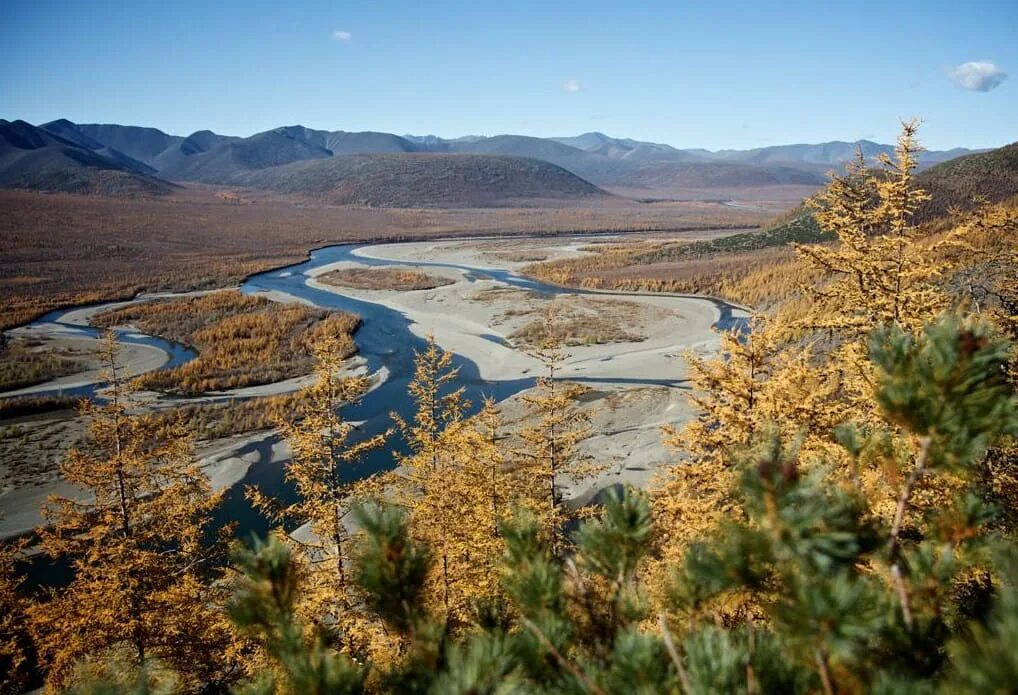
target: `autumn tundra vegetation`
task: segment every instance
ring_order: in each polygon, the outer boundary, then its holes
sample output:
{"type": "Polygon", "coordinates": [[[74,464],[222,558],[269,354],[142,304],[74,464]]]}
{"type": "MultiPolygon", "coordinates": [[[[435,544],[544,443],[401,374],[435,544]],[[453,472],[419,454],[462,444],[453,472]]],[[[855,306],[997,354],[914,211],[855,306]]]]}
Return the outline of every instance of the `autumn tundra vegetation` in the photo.
{"type": "Polygon", "coordinates": [[[698,416],[682,429],[664,432],[677,457],[649,490],[609,489],[596,507],[575,509],[561,492],[568,479],[585,477],[600,464],[577,453],[587,426],[576,402],[582,388],[555,378],[561,347],[535,346],[547,370],[526,398],[527,424],[510,432],[492,402],[471,410],[452,382],[452,357],[432,341],[420,352],[409,392],[414,414],[392,421],[407,446],[393,471],[359,480],[355,468],[367,453],[388,445],[385,435],[363,440],[342,414],[368,387],[361,379],[338,376],[346,334],[326,327],[311,344],[318,375],[283,427],[295,453],[286,475],[300,493],[298,502],[276,500],[253,488],[248,494],[281,525],[270,537],[240,544],[209,524],[218,500],[195,465],[187,432],[131,410],[112,341],[104,352],[113,387],[109,402],[89,406],[92,436],[65,461],[63,475],[91,494],[82,500],[51,498],[38,546],[75,569],[69,585],[30,594],[18,576],[19,544],[0,554],[0,632],[5,690],[17,693],[41,676],[50,691],[308,693],[405,692],[468,693],[524,692],[835,693],[1011,692],[1018,681],[1018,448],[1018,358],[1017,215],[1008,205],[983,205],[931,230],[913,218],[928,196],[917,184],[915,125],[910,122],[880,172],[857,167],[838,177],[813,201],[814,217],[826,239],[796,243],[786,260],[799,282],[741,332],[724,334],[719,357],[689,356],[698,416]]]}
{"type": "Polygon", "coordinates": [[[357,351],[352,335],[361,321],[356,315],[317,309],[297,304],[282,305],[260,296],[244,295],[235,289],[196,296],[141,303],[101,313],[92,322],[99,326],[131,325],[147,333],[163,336],[199,350],[198,358],[176,368],[150,372],[136,379],[137,386],[157,390],[193,394],[274,382],[308,373],[313,362],[312,353],[317,341],[328,336],[339,342],[335,346],[341,357],[348,357],[357,351]]]}

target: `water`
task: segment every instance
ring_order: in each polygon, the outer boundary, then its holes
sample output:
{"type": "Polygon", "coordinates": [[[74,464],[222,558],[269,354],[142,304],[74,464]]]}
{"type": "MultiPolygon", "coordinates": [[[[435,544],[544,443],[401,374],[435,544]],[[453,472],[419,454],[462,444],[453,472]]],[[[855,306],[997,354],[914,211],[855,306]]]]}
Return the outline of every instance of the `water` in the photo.
{"type": "MultiPolygon", "coordinates": [[[[175,368],[197,357],[197,353],[186,346],[161,338],[144,334],[130,329],[118,328],[114,330],[120,343],[150,346],[163,350],[170,358],[158,369],[163,370],[175,368]]],[[[68,322],[63,319],[73,311],[78,311],[80,307],[76,308],[56,310],[48,313],[33,322],[30,327],[55,327],[59,333],[68,337],[76,337],[99,338],[105,329],[68,322]]],[[[73,386],[56,387],[30,393],[32,397],[62,396],[102,400],[96,393],[106,385],[105,381],[96,383],[73,386]]]]}
{"type": "MultiPolygon", "coordinates": [[[[372,372],[384,366],[389,372],[389,380],[366,396],[360,404],[347,408],[343,416],[349,421],[366,421],[357,438],[366,438],[385,431],[392,423],[390,414],[395,412],[408,421],[413,417],[413,404],[407,396],[407,389],[414,371],[414,353],[425,348],[425,341],[409,330],[412,323],[402,312],[381,305],[309,286],[310,271],[339,261],[350,261],[369,266],[401,265],[456,269],[464,272],[468,281],[491,279],[519,288],[547,295],[570,294],[595,294],[589,291],[558,287],[520,276],[510,271],[419,260],[399,261],[375,259],[354,254],[364,245],[330,246],[313,252],[309,261],[251,276],[240,289],[246,293],[277,291],[311,302],[320,307],[356,313],[362,317],[362,324],[356,335],[358,350],[372,372]]],[[[277,464],[254,463],[240,484],[229,491],[219,512],[217,522],[238,522],[238,533],[243,537],[267,532],[270,524],[244,499],[244,488],[252,484],[286,502],[296,499],[294,491],[285,481],[283,467],[277,464]]],[[[533,386],[533,377],[499,381],[486,381],[480,377],[477,364],[457,354],[452,361],[459,373],[450,388],[463,388],[475,411],[485,397],[500,401],[533,386]]],[[[384,448],[370,453],[360,468],[349,472],[349,479],[358,479],[395,466],[393,453],[405,449],[405,443],[396,435],[384,448]]],[[[719,308],[720,316],[714,327],[720,330],[742,330],[747,319],[733,315],[734,306],[708,298],[719,308]]],[[[499,344],[505,342],[497,336],[481,336],[499,344]]],[[[627,296],[637,293],[597,292],[603,294],[627,296]]],[[[653,382],[672,386],[674,380],[660,380],[653,382]]],[[[633,379],[633,384],[645,384],[650,382],[633,379]]],[[[616,379],[610,381],[627,382],[631,380],[616,379]]]]}
{"type": "MultiPolygon", "coordinates": [[[[240,288],[245,293],[277,291],[308,301],[320,307],[359,314],[363,321],[356,335],[358,350],[371,373],[385,367],[389,375],[386,381],[344,412],[346,420],[365,422],[356,435],[359,440],[383,432],[392,425],[392,412],[410,421],[414,406],[406,393],[413,374],[415,352],[425,349],[425,341],[411,331],[412,321],[401,312],[382,305],[309,286],[310,271],[335,262],[350,261],[369,266],[401,265],[456,269],[462,271],[470,283],[485,278],[546,295],[571,294],[604,294],[622,296],[652,293],[596,292],[558,287],[519,276],[511,271],[420,260],[397,261],[372,259],[354,254],[365,245],[338,245],[317,250],[304,262],[251,276],[240,288]]],[[[255,486],[287,503],[296,499],[294,489],[285,481],[283,465],[270,463],[270,449],[279,439],[271,437],[237,452],[238,457],[257,449],[260,460],[251,465],[240,483],[229,490],[216,514],[215,525],[237,522],[237,536],[264,535],[269,529],[269,523],[243,496],[246,486],[255,486]]],[[[482,380],[476,363],[457,354],[452,361],[459,374],[450,388],[461,388],[476,412],[485,397],[500,401],[534,385],[534,377],[495,381],[482,380]]],[[[170,369],[196,357],[194,351],[173,342],[129,330],[117,330],[120,341],[160,347],[172,356],[161,368],[170,369]]],[[[384,448],[371,452],[360,467],[348,473],[349,480],[358,479],[395,466],[394,452],[405,450],[405,443],[396,435],[384,448]]],[[[57,324],[63,331],[98,337],[101,329],[73,324],[63,320],[69,310],[60,310],[44,316],[34,324],[57,324]]],[[[719,300],[701,298],[715,303],[721,315],[714,326],[720,330],[745,330],[746,319],[732,315],[734,307],[719,300]]],[[[102,384],[51,390],[39,395],[71,395],[93,397],[102,384]]],[[[645,380],[616,379],[621,383],[646,384],[645,380]]],[[[489,335],[481,337],[504,344],[501,338],[489,335]]],[[[654,383],[673,384],[670,379],[654,383]]]]}

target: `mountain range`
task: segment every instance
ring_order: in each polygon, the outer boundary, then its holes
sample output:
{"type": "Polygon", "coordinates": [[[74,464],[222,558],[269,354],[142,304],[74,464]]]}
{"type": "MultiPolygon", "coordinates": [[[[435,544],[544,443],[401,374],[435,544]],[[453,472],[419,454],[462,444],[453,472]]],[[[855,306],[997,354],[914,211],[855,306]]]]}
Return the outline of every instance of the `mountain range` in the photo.
{"type": "MultiPolygon", "coordinates": [[[[498,205],[538,198],[553,200],[608,196],[608,191],[665,195],[676,190],[703,191],[787,185],[817,187],[826,182],[825,171],[845,165],[860,149],[868,159],[893,150],[891,146],[866,141],[787,145],[746,150],[679,149],[668,145],[591,133],[570,137],[542,138],[518,135],[474,136],[453,139],[374,132],[325,131],[298,126],[279,127],[247,137],[228,136],[202,129],[186,137],[168,134],[154,128],[108,124],[77,124],[62,118],[36,127],[23,121],[0,121],[0,186],[119,195],[152,195],[172,191],[175,181],[255,187],[345,203],[384,206],[449,206],[498,205]]],[[[971,152],[960,148],[948,151],[923,153],[921,163],[927,167],[971,152]]]]}

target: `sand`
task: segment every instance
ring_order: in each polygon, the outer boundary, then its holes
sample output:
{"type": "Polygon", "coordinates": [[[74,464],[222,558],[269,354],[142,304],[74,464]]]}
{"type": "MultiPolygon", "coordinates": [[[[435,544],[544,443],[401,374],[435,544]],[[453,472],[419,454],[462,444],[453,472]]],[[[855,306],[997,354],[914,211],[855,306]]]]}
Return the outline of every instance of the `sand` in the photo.
{"type": "MultiPolygon", "coordinates": [[[[695,415],[686,398],[688,388],[684,353],[713,354],[718,350],[719,336],[711,327],[720,316],[716,303],[704,298],[675,296],[597,294],[597,302],[625,302],[626,328],[641,341],[573,345],[557,376],[580,382],[592,390],[582,406],[590,415],[593,433],[580,448],[606,466],[597,479],[573,482],[566,495],[581,504],[605,488],[622,482],[645,486],[659,469],[677,457],[661,443],[661,427],[681,425],[695,415]]],[[[384,305],[408,316],[413,333],[423,338],[432,334],[440,347],[474,361],[483,379],[506,380],[541,375],[543,367],[537,359],[512,344],[512,335],[547,307],[550,297],[530,296],[503,283],[474,277],[459,269],[427,266],[424,271],[453,279],[455,283],[430,290],[406,291],[340,289],[309,277],[308,285],[384,305]]],[[[506,259],[514,254],[524,257],[527,247],[514,240],[512,247],[502,240],[469,242],[459,241],[374,245],[359,250],[356,255],[385,260],[447,263],[479,269],[517,269],[528,261],[506,259]]],[[[275,431],[265,431],[204,444],[198,454],[216,489],[236,485],[254,462],[285,463],[290,453],[275,431]]],[[[0,497],[7,519],[0,521],[0,538],[29,528],[38,522],[38,504],[48,493],[63,491],[64,483],[57,482],[42,487],[11,491],[0,497]]],[[[534,240],[534,250],[551,257],[582,254],[590,239],[534,240]]],[[[307,376],[287,381],[212,395],[206,398],[269,395],[291,391],[307,383],[307,376]]],[[[508,422],[518,421],[523,411],[519,394],[500,405],[508,422]]],[[[139,349],[128,361],[138,374],[160,358],[139,349]]],[[[341,262],[316,269],[314,276],[357,263],[341,262]]],[[[68,318],[84,322],[98,308],[85,308],[68,318]]],[[[273,301],[299,301],[283,293],[266,293],[273,301]]],[[[587,297],[570,295],[556,301],[587,303],[587,297]]],[[[375,387],[388,376],[383,372],[371,375],[375,387]]],[[[363,363],[351,362],[350,371],[363,374],[363,363]]]]}

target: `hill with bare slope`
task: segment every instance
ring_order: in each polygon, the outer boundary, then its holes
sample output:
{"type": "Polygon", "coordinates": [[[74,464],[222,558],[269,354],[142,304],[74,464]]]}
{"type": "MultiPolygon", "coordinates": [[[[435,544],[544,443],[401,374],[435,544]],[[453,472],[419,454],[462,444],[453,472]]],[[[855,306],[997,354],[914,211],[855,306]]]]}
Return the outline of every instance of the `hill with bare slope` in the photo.
{"type": "Polygon", "coordinates": [[[305,161],[234,176],[230,183],[273,190],[281,193],[306,195],[332,203],[378,207],[487,207],[538,204],[542,201],[584,200],[608,197],[607,193],[564,169],[544,161],[509,156],[411,153],[406,154],[351,155],[305,161]]]}
{"type": "Polygon", "coordinates": [[[0,120],[0,187],[29,189],[46,191],[121,196],[157,195],[166,193],[173,189],[173,185],[147,174],[149,167],[117,152],[110,151],[100,144],[77,139],[73,141],[22,121],[0,120]]]}

